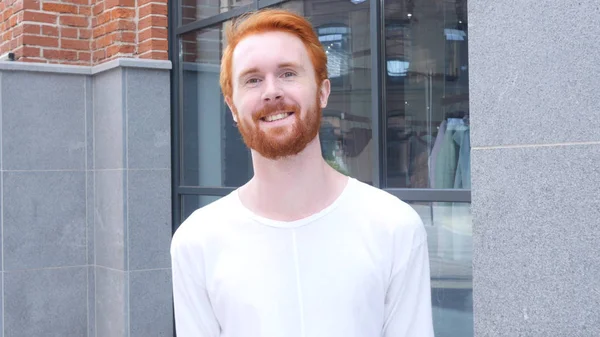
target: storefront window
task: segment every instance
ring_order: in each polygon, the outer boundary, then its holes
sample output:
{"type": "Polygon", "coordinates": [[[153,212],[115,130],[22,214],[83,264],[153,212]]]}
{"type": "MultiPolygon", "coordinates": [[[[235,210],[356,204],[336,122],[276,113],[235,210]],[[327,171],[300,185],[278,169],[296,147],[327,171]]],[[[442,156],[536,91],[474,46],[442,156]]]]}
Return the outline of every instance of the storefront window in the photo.
{"type": "Polygon", "coordinates": [[[240,186],[252,176],[251,164],[248,151],[234,123],[231,112],[225,103],[219,85],[220,62],[224,43],[224,28],[230,22],[225,22],[216,27],[188,33],[180,38],[182,50],[181,76],[183,96],[181,130],[182,139],[181,162],[181,179],[184,186],[240,186]]]}
{"type": "Polygon", "coordinates": [[[422,1],[400,0],[386,0],[385,5],[385,53],[386,67],[385,124],[387,128],[386,143],[386,186],[401,188],[470,189],[470,146],[469,123],[466,0],[443,1],[427,0],[422,1]]]}

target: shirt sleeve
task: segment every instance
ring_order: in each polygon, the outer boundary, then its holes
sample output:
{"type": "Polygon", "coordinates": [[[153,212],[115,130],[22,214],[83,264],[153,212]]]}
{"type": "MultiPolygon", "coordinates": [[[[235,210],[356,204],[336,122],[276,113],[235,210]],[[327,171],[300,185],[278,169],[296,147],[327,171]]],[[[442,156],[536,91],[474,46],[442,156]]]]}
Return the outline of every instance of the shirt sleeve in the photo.
{"type": "Polygon", "coordinates": [[[218,337],[220,333],[220,327],[212,308],[206,288],[203,282],[204,278],[202,265],[197,264],[199,260],[197,256],[192,259],[186,244],[174,237],[171,247],[172,277],[175,322],[177,337],[218,337]]]}
{"type": "Polygon", "coordinates": [[[425,337],[434,337],[432,318],[429,256],[426,236],[414,245],[407,259],[401,259],[407,262],[393,271],[385,302],[385,322],[382,337],[410,337],[414,336],[425,337]]]}

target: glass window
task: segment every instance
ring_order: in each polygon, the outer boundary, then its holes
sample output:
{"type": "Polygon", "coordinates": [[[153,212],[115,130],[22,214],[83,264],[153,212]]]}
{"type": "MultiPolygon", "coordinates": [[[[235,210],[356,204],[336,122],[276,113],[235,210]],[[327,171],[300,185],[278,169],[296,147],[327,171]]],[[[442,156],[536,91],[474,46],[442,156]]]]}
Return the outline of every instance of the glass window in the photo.
{"type": "Polygon", "coordinates": [[[183,25],[199,20],[214,16],[245,5],[249,5],[254,2],[251,0],[180,0],[180,24],[183,25]]]}
{"type": "Polygon", "coordinates": [[[469,203],[448,203],[434,202],[432,203],[412,203],[411,205],[420,215],[423,220],[428,236],[428,245],[430,258],[432,299],[435,333],[437,337],[452,337],[457,336],[466,337],[473,336],[472,261],[472,218],[469,203]]]}
{"type": "Polygon", "coordinates": [[[230,111],[224,101],[219,85],[220,61],[225,38],[223,31],[228,21],[216,27],[184,34],[180,39],[182,51],[181,76],[183,98],[181,120],[181,184],[187,186],[219,187],[224,186],[241,186],[252,176],[252,168],[249,153],[235,125],[230,111]]]}
{"type": "Polygon", "coordinates": [[[351,55],[349,51],[350,28],[342,24],[326,24],[316,28],[319,40],[325,48],[327,54],[328,64],[327,62],[329,80],[333,81],[337,81],[340,77],[348,75],[351,70],[350,65],[351,55]]]}
{"type": "Polygon", "coordinates": [[[386,181],[384,185],[388,187],[407,188],[470,189],[470,153],[468,81],[466,0],[437,1],[433,0],[416,1],[410,0],[386,0],[384,4],[385,20],[385,110],[383,122],[387,129],[386,140],[386,181]]]}

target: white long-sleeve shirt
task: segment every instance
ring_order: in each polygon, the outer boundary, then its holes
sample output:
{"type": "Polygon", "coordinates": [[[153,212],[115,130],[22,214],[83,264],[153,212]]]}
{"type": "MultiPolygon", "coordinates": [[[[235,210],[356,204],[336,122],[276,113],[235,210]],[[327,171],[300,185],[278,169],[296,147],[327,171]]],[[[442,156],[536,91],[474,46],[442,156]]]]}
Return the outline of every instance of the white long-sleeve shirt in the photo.
{"type": "Polygon", "coordinates": [[[236,191],[194,212],[176,231],[171,247],[175,318],[177,337],[433,337],[429,266],[426,233],[419,215],[408,205],[390,194],[351,178],[339,199],[322,211],[301,220],[289,222],[275,221],[255,215],[242,205],[236,191]]]}

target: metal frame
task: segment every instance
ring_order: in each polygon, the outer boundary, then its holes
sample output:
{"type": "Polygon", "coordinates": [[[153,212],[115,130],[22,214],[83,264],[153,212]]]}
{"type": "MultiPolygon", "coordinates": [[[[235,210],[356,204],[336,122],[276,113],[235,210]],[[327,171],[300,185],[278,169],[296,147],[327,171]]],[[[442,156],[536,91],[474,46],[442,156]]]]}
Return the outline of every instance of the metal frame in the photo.
{"type": "MultiPolygon", "coordinates": [[[[179,37],[175,32],[180,16],[180,0],[169,1],[168,30],[169,58],[172,62],[171,83],[171,154],[172,172],[171,177],[172,183],[171,187],[172,209],[172,231],[176,228],[175,224],[179,224],[181,215],[180,208],[180,201],[178,189],[180,181],[180,137],[179,116],[180,110],[179,103],[180,82],[179,69],[180,65],[179,58],[179,37]]],[[[174,337],[175,335],[175,327],[174,329],[174,337]]]]}
{"type": "Polygon", "coordinates": [[[372,175],[373,173],[372,182],[375,187],[381,187],[383,183],[383,177],[385,177],[385,172],[382,168],[386,167],[385,160],[384,144],[385,139],[381,136],[385,134],[381,124],[382,119],[380,111],[385,111],[385,102],[382,98],[381,92],[384,92],[384,84],[382,74],[382,58],[377,56],[383,51],[383,34],[381,20],[382,6],[383,0],[372,0],[370,3],[370,26],[371,24],[370,36],[371,50],[376,52],[371,54],[371,113],[373,145],[375,147],[373,150],[372,175]]]}
{"type": "MultiPolygon", "coordinates": [[[[384,73],[385,61],[384,0],[370,0],[371,50],[375,51],[371,58],[372,73],[371,78],[371,97],[373,144],[373,185],[394,195],[406,202],[452,202],[471,203],[471,190],[411,189],[387,188],[386,179],[387,175],[386,154],[386,134],[387,122],[383,112],[387,110],[383,94],[387,91],[384,73]]],[[[172,132],[172,173],[173,229],[181,223],[181,196],[188,195],[224,196],[234,191],[235,187],[215,187],[181,186],[181,157],[179,152],[181,147],[181,122],[180,114],[183,102],[182,91],[182,76],[180,60],[181,47],[179,42],[182,35],[216,25],[253,10],[260,9],[287,2],[290,0],[256,0],[251,3],[208,18],[203,19],[184,25],[179,25],[179,10],[180,0],[170,1],[169,30],[169,57],[173,65],[171,86],[172,132]]]]}

